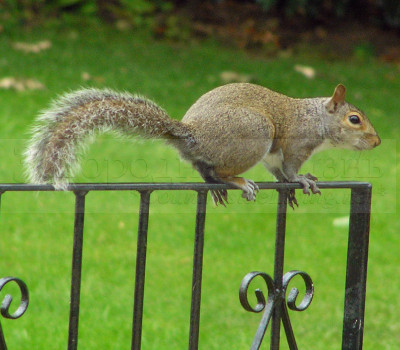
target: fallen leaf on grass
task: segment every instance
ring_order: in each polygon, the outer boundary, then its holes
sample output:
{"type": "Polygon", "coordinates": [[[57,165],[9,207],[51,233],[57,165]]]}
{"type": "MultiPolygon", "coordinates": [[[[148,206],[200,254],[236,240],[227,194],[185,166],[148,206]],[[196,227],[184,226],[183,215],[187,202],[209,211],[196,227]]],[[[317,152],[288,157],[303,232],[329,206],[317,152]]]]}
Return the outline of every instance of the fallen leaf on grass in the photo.
{"type": "Polygon", "coordinates": [[[123,229],[125,228],[125,222],[121,221],[118,223],[118,228],[123,229]]]}
{"type": "Polygon", "coordinates": [[[242,83],[249,83],[255,81],[255,80],[254,76],[246,74],[243,74],[231,71],[223,71],[225,72],[221,72],[220,77],[221,81],[226,84],[231,83],[237,82],[242,83]]]}
{"type": "Polygon", "coordinates": [[[121,31],[127,31],[131,29],[132,29],[132,24],[128,21],[123,19],[119,19],[115,24],[116,28],[121,31]]]}
{"type": "Polygon", "coordinates": [[[100,76],[93,76],[89,74],[91,73],[86,72],[82,72],[81,75],[81,79],[86,82],[93,81],[97,83],[104,83],[105,79],[104,77],[100,76]]]}
{"type": "Polygon", "coordinates": [[[347,227],[349,224],[349,216],[346,216],[342,217],[338,217],[333,220],[333,226],[336,227],[347,227]]]}
{"type": "Polygon", "coordinates": [[[6,77],[1,79],[0,80],[0,89],[13,89],[17,91],[36,90],[41,90],[45,88],[45,86],[40,82],[34,79],[19,79],[12,77],[6,77]]]}
{"type": "Polygon", "coordinates": [[[45,40],[35,43],[16,42],[12,44],[12,45],[15,50],[21,51],[27,53],[38,53],[44,50],[45,50],[49,49],[52,45],[52,43],[48,40],[45,40]]]}
{"type": "Polygon", "coordinates": [[[91,80],[92,77],[91,76],[88,72],[82,72],[81,74],[81,78],[83,81],[87,81],[91,80]]]}
{"type": "Polygon", "coordinates": [[[294,68],[295,71],[303,75],[309,79],[313,79],[315,77],[316,73],[315,69],[311,67],[307,66],[299,65],[295,65],[294,68]]]}

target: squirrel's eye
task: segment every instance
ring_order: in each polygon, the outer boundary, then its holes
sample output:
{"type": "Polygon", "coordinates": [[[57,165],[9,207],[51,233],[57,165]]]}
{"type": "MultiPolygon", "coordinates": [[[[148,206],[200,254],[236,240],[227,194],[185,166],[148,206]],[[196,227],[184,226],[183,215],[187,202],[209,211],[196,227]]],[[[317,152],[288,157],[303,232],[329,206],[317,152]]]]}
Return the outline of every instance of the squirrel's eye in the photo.
{"type": "Polygon", "coordinates": [[[350,115],[348,119],[349,119],[349,121],[353,124],[360,124],[361,121],[358,115],[350,115]]]}

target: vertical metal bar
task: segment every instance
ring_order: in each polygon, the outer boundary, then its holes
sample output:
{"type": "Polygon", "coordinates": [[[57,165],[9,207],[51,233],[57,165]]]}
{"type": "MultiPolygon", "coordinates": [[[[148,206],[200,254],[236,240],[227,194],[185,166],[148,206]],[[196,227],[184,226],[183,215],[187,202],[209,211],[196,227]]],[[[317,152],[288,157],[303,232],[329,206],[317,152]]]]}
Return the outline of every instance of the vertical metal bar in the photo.
{"type": "Polygon", "coordinates": [[[2,194],[5,192],[0,191],[0,219],[1,217],[1,200],[2,194]]]}
{"type": "Polygon", "coordinates": [[[203,259],[204,237],[204,233],[206,210],[207,191],[199,191],[197,199],[197,209],[196,220],[195,237],[194,250],[193,267],[192,290],[191,312],[190,319],[189,348],[189,350],[198,350],[200,315],[201,293],[203,259]]]}
{"type": "Polygon", "coordinates": [[[0,350],[7,350],[7,348],[4,336],[1,325],[1,322],[0,325],[0,350]]]}
{"type": "Polygon", "coordinates": [[[141,191],[140,193],[141,197],[140,204],[138,230],[136,264],[135,287],[134,297],[133,318],[132,338],[131,349],[134,350],[140,350],[141,346],[143,311],[144,290],[146,261],[147,243],[147,238],[149,214],[150,196],[151,191],[141,191]]]}
{"type": "Polygon", "coordinates": [[[282,299],[281,308],[281,316],[283,325],[285,330],[286,336],[290,350],[298,350],[297,344],[295,338],[292,326],[290,320],[287,307],[283,304],[287,301],[283,300],[282,299]]]}
{"type": "Polygon", "coordinates": [[[351,194],[350,222],[349,229],[346,280],[342,346],[342,350],[361,350],[363,341],[364,318],[366,289],[367,270],[371,202],[372,186],[370,185],[364,188],[358,189],[352,189],[351,194]]]}
{"type": "Polygon", "coordinates": [[[277,212],[276,233],[275,251],[274,274],[274,281],[276,292],[280,295],[276,299],[276,306],[275,306],[271,322],[271,338],[270,349],[275,350],[279,349],[280,339],[281,308],[281,304],[284,302],[284,298],[282,284],[283,280],[284,258],[285,239],[286,223],[287,203],[288,189],[280,189],[279,192],[277,212]]]}
{"type": "Polygon", "coordinates": [[[80,298],[81,280],[82,258],[83,236],[85,205],[85,197],[88,191],[76,191],[75,194],[76,198],[75,205],[74,234],[73,245],[72,272],[71,277],[70,315],[69,322],[69,327],[68,350],[76,350],[78,343],[78,330],[79,316],[80,298]]]}
{"type": "MultiPolygon", "coordinates": [[[[7,347],[5,341],[4,335],[2,329],[1,322],[0,324],[0,350],[7,350],[7,347]]],[[[1,198],[3,193],[4,192],[0,191],[0,217],[1,215],[1,198]]]]}

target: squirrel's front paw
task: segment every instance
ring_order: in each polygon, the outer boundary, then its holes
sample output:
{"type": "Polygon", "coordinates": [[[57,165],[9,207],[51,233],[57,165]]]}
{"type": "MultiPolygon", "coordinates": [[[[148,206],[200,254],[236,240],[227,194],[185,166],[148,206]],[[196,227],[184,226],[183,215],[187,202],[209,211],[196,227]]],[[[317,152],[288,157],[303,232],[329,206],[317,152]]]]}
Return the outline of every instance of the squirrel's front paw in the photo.
{"type": "MultiPolygon", "coordinates": [[[[314,176],[309,173],[308,173],[304,175],[296,175],[296,176],[292,178],[290,182],[297,182],[301,184],[303,188],[303,193],[309,195],[310,195],[310,189],[313,194],[317,194],[317,193],[321,195],[321,193],[316,183],[318,179],[314,176]]],[[[287,200],[289,205],[293,210],[295,204],[298,208],[298,204],[295,195],[295,189],[289,189],[287,200]]]]}
{"type": "Polygon", "coordinates": [[[299,182],[303,187],[303,193],[309,195],[310,193],[310,188],[313,194],[321,194],[321,193],[316,183],[318,179],[314,176],[309,173],[305,174],[307,175],[297,175],[296,180],[295,178],[294,182],[299,182]]]}
{"type": "Polygon", "coordinates": [[[243,192],[242,193],[242,197],[247,199],[249,201],[255,201],[257,192],[259,192],[259,188],[256,183],[251,180],[243,179],[245,182],[245,183],[242,187],[243,192]]]}

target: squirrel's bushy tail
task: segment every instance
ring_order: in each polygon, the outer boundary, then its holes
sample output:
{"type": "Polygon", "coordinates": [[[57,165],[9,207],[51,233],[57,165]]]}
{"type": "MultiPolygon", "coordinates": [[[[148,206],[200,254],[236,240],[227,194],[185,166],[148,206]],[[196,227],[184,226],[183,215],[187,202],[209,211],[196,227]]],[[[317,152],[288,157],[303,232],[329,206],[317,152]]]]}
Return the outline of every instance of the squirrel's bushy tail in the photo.
{"type": "Polygon", "coordinates": [[[146,137],[160,138],[182,137],[185,132],[185,126],[178,121],[171,119],[165,111],[153,102],[144,98],[126,93],[120,93],[109,90],[86,89],[69,93],[57,99],[49,109],[44,111],[38,118],[32,132],[32,138],[25,154],[25,160],[30,181],[34,183],[52,183],[58,189],[65,189],[68,182],[67,180],[79,166],[78,157],[87,141],[97,132],[112,131],[127,135],[140,135],[146,137]]]}

